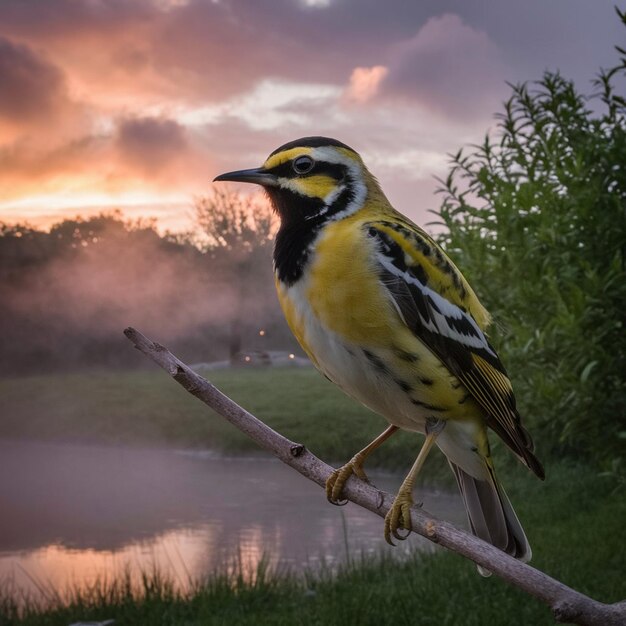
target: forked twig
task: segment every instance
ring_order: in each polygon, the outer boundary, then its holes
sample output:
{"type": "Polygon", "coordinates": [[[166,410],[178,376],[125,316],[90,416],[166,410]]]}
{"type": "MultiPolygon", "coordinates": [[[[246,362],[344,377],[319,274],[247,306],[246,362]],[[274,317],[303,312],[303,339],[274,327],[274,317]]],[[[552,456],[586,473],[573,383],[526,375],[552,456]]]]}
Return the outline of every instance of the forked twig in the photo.
{"type": "MultiPolygon", "coordinates": [[[[472,535],[434,517],[422,509],[413,506],[411,510],[412,531],[471,560],[513,585],[542,601],[550,607],[557,622],[568,622],[585,626],[624,626],[626,622],[626,601],[613,604],[601,603],[570,588],[540,571],[515,559],[491,545],[472,535]]],[[[285,438],[238,405],[173,355],[164,347],[152,341],[133,328],[128,328],[123,332],[136,348],[165,370],[183,387],[271,453],[309,479],[323,487],[333,468],[322,461],[300,444],[285,438]]],[[[344,497],[382,517],[386,514],[394,497],[352,476],[347,482],[342,493],[344,497]]]]}

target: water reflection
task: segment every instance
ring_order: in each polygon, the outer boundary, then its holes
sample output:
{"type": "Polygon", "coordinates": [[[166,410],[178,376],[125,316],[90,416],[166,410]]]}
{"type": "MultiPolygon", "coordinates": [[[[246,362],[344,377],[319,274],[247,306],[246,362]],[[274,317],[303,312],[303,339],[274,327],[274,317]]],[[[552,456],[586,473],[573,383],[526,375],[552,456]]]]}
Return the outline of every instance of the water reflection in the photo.
{"type": "MultiPolygon", "coordinates": [[[[14,587],[36,593],[62,592],[70,586],[84,587],[99,579],[111,579],[127,571],[137,573],[155,566],[185,588],[193,580],[219,567],[232,568],[236,559],[246,576],[252,576],[264,554],[272,564],[285,564],[295,569],[325,561],[330,565],[350,554],[391,550],[382,539],[382,519],[351,504],[341,508],[329,506],[321,489],[273,459],[218,458],[208,453],[0,441],[0,578],[10,579],[14,587]],[[349,533],[346,544],[344,524],[349,533]]],[[[462,506],[456,494],[420,493],[428,510],[451,521],[463,522],[462,506]]],[[[398,487],[400,477],[378,474],[371,476],[376,484],[390,491],[398,487]]],[[[413,547],[424,540],[415,536],[393,552],[413,547]]]]}

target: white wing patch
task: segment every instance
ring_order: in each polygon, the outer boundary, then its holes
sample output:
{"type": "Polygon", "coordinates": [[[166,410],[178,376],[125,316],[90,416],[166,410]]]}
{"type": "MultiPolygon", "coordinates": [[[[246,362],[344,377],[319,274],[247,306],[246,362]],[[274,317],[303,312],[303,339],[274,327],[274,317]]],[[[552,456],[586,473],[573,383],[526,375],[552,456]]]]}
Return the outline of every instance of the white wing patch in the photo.
{"type": "Polygon", "coordinates": [[[483,349],[496,358],[497,356],[490,346],[483,332],[471,316],[439,294],[422,283],[412,274],[396,266],[391,258],[379,252],[377,258],[380,264],[389,272],[420,291],[424,302],[427,303],[430,319],[426,319],[418,307],[417,313],[424,328],[432,332],[442,335],[459,343],[469,348],[483,349]],[[459,325],[465,328],[470,332],[464,332],[454,326],[454,319],[463,323],[459,325]]]}

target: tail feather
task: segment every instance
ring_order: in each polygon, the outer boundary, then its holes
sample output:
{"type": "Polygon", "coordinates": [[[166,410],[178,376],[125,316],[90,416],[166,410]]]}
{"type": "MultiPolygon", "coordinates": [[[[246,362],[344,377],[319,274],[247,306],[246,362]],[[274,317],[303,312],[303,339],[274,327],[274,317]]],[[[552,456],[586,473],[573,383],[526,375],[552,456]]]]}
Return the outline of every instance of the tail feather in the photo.
{"type": "MultiPolygon", "coordinates": [[[[532,555],[531,549],[522,527],[504,490],[497,480],[490,467],[488,477],[484,480],[478,479],[465,472],[461,467],[450,461],[450,465],[455,475],[467,513],[471,531],[477,536],[512,556],[525,562],[529,561],[532,555]]],[[[478,571],[485,576],[489,576],[490,572],[479,566],[478,571]]]]}

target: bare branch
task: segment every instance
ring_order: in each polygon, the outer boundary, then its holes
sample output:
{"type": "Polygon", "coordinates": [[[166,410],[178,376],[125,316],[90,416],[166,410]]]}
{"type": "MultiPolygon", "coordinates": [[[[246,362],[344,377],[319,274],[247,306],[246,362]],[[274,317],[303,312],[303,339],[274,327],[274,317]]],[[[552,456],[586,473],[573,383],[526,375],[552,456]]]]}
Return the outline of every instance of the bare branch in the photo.
{"type": "MultiPolygon", "coordinates": [[[[412,531],[473,561],[510,583],[542,601],[550,607],[557,622],[568,622],[585,626],[623,626],[626,622],[626,601],[610,605],[598,602],[570,588],[540,571],[515,559],[484,541],[434,517],[422,509],[413,507],[411,511],[412,531]]],[[[303,445],[289,440],[273,430],[222,393],[209,382],[197,374],[162,346],[150,340],[133,328],[126,328],[125,334],[139,350],[164,369],[183,387],[271,453],[309,479],[323,487],[333,469],[310,452],[303,445]]],[[[382,517],[386,515],[394,497],[352,476],[346,484],[342,493],[344,497],[382,517]]]]}

